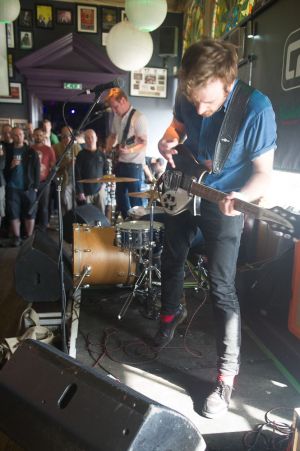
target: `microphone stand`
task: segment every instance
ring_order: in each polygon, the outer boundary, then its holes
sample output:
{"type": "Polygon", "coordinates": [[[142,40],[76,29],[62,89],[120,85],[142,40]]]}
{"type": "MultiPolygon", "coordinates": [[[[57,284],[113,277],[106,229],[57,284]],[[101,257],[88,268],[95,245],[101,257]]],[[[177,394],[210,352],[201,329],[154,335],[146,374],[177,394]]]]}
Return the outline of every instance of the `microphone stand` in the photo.
{"type": "MultiPolygon", "coordinates": [[[[64,281],[63,243],[63,226],[62,221],[61,198],[60,194],[61,192],[61,181],[58,181],[58,185],[57,189],[58,193],[58,211],[59,233],[59,250],[58,261],[59,279],[61,290],[61,296],[62,318],[61,322],[62,336],[62,348],[63,352],[68,353],[68,348],[66,338],[66,297],[64,281]]],[[[29,215],[36,209],[45,189],[55,177],[60,167],[63,160],[75,141],[76,135],[80,133],[88,122],[90,116],[93,110],[100,100],[103,90],[95,88],[95,97],[93,102],[89,108],[78,128],[72,135],[70,142],[67,145],[61,156],[51,170],[42,189],[29,210],[29,215]]],[[[75,179],[74,175],[75,169],[75,160],[74,153],[72,157],[73,187],[72,205],[75,213],[75,179]]]]}

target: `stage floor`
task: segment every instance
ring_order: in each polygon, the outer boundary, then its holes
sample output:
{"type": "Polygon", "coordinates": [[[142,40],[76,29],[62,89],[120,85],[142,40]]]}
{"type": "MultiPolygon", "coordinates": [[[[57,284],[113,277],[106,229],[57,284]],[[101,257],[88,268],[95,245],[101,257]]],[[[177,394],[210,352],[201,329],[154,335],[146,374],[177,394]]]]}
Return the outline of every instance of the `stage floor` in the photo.
{"type": "MultiPolygon", "coordinates": [[[[76,347],[76,358],[85,365],[94,367],[104,374],[109,374],[130,387],[152,399],[178,411],[186,416],[198,427],[210,450],[219,451],[240,451],[247,448],[243,442],[246,432],[254,430],[257,425],[265,423],[265,413],[271,409],[270,418],[291,424],[293,408],[300,406],[300,397],[299,386],[293,386],[293,377],[283,370],[276,358],[267,350],[247,324],[243,323],[243,338],[241,371],[236,383],[229,412],[220,419],[210,420],[201,416],[202,405],[213,384],[216,374],[215,362],[216,358],[215,349],[214,326],[210,302],[206,292],[201,290],[197,292],[193,289],[185,289],[188,317],[175,333],[175,337],[168,347],[157,354],[152,352],[149,343],[157,328],[158,322],[144,317],[144,300],[136,297],[122,320],[117,319],[119,312],[130,290],[115,288],[95,287],[91,289],[83,289],[81,295],[79,330],[76,347]]],[[[265,443],[261,437],[255,449],[264,449],[265,443]]],[[[266,435],[277,440],[283,438],[268,431],[266,435]]],[[[246,437],[248,443],[256,437],[251,435],[246,437]]]]}
{"type": "MultiPolygon", "coordinates": [[[[80,290],[80,298],[78,332],[74,338],[74,348],[77,360],[87,366],[92,367],[103,374],[115,377],[121,382],[152,399],[185,415],[198,427],[207,444],[210,451],[241,451],[247,448],[243,441],[246,433],[254,430],[257,425],[265,423],[265,414],[273,408],[270,418],[290,424],[294,408],[300,406],[300,389],[298,377],[293,377],[289,366],[275,355],[278,347],[270,338],[274,329],[281,340],[286,357],[299,373],[299,341],[293,336],[293,344],[281,331],[282,323],[278,328],[268,322],[268,318],[248,317],[244,315],[242,334],[242,354],[241,371],[236,383],[229,412],[219,419],[209,420],[201,416],[202,405],[213,384],[216,373],[215,335],[210,301],[204,290],[195,291],[192,287],[185,290],[188,318],[175,332],[175,336],[170,345],[158,354],[154,354],[148,345],[158,326],[158,321],[143,317],[144,302],[137,295],[122,320],[118,320],[118,315],[131,289],[114,286],[108,287],[104,285],[80,290]],[[269,339],[262,342],[258,329],[263,330],[269,339]]],[[[6,247],[0,249],[0,260],[1,268],[0,277],[1,289],[0,304],[2,313],[0,317],[0,337],[14,336],[21,313],[27,305],[15,291],[14,282],[14,263],[20,249],[6,247]]],[[[282,436],[269,430],[266,434],[271,439],[282,440],[282,436]]],[[[266,449],[266,445],[262,437],[257,443],[255,450],[266,449]]],[[[57,231],[49,233],[53,239],[57,231]]],[[[251,434],[247,440],[256,438],[251,434]]],[[[66,246],[66,250],[70,251],[70,246],[66,246]]]]}

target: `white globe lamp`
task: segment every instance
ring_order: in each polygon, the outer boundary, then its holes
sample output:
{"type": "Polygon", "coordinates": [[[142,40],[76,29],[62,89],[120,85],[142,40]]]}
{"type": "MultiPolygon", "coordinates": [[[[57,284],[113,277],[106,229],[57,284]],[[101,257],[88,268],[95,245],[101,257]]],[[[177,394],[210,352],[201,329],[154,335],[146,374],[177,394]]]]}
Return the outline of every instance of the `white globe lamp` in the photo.
{"type": "Polygon", "coordinates": [[[20,1],[18,0],[1,0],[0,3],[0,23],[10,23],[14,21],[19,15],[20,11],[20,1]]]}
{"type": "Polygon", "coordinates": [[[117,67],[127,71],[137,70],[142,68],[150,61],[153,51],[153,42],[149,33],[138,31],[129,21],[119,22],[119,23],[112,27],[107,36],[106,49],[108,55],[110,59],[117,67]]]}
{"type": "Polygon", "coordinates": [[[149,32],[154,30],[160,26],[164,20],[167,14],[167,0],[125,0],[125,12],[127,16],[129,21],[138,29],[145,32],[149,32]]]}

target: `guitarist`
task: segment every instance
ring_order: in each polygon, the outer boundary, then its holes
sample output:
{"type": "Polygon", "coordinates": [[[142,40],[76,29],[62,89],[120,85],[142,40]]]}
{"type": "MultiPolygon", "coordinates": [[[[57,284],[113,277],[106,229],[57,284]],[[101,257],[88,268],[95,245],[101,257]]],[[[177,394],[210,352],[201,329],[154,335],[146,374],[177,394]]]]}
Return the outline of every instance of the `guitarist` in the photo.
{"type": "Polygon", "coordinates": [[[114,115],[111,132],[107,140],[106,146],[108,153],[117,142],[118,146],[118,155],[114,173],[118,177],[129,177],[136,178],[138,181],[117,183],[116,190],[116,195],[117,211],[121,212],[123,219],[127,218],[129,209],[135,206],[143,206],[143,198],[129,197],[127,193],[134,192],[140,192],[143,178],[143,167],[145,163],[146,150],[147,146],[148,128],[146,117],[138,111],[134,110],[125,93],[119,88],[112,88],[109,92],[106,98],[106,102],[112,110],[114,115]]]}
{"type": "MultiPolygon", "coordinates": [[[[168,162],[169,167],[174,168],[177,154],[176,146],[185,139],[184,146],[193,154],[195,158],[211,172],[205,180],[205,184],[229,194],[218,204],[202,199],[200,204],[201,216],[193,216],[189,210],[174,216],[166,215],[165,224],[165,239],[162,256],[162,303],[159,329],[154,338],[154,347],[158,350],[168,345],[173,338],[175,329],[185,318],[187,313],[184,307],[180,304],[183,294],[184,265],[190,245],[199,227],[204,235],[210,281],[210,292],[216,324],[217,364],[217,375],[215,387],[204,403],[202,413],[205,417],[214,418],[226,412],[229,405],[235,376],[239,373],[241,332],[240,327],[240,309],[235,287],[236,266],[244,220],[243,215],[234,209],[234,199],[239,198],[251,202],[262,196],[269,184],[272,170],[274,151],[276,147],[276,126],[274,113],[269,99],[256,89],[251,92],[241,121],[231,148],[220,171],[216,159],[216,150],[218,146],[218,138],[238,86],[237,73],[237,54],[234,46],[226,42],[204,38],[187,49],[183,58],[179,74],[179,88],[176,96],[173,119],[158,144],[160,152],[168,162]]],[[[238,113],[234,120],[240,120],[238,113]]]]}

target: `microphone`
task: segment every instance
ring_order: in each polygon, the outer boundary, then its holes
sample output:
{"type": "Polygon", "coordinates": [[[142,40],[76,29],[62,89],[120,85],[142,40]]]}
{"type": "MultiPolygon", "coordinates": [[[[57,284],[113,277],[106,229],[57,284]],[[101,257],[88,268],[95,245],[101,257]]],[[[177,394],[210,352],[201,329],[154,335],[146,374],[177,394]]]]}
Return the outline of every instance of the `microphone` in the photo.
{"type": "Polygon", "coordinates": [[[125,83],[123,79],[118,78],[116,79],[111,81],[103,84],[99,84],[97,85],[92,89],[87,89],[78,94],[79,95],[88,95],[92,93],[97,93],[97,94],[106,90],[117,87],[119,88],[123,88],[125,83]]]}

